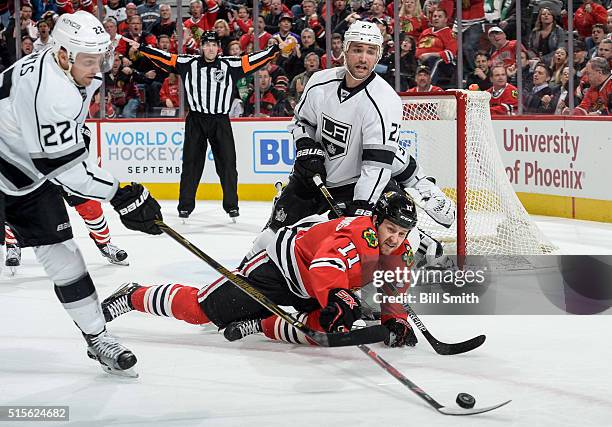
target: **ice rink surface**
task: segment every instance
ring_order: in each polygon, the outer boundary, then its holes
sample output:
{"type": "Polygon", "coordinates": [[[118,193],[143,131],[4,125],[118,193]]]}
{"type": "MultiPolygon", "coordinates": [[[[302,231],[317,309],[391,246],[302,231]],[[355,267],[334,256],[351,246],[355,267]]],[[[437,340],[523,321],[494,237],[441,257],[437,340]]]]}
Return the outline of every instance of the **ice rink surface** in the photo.
{"type": "MultiPolygon", "coordinates": [[[[52,284],[35,261],[32,249],[26,249],[16,276],[9,277],[5,268],[0,279],[0,405],[70,405],[70,425],[95,426],[358,426],[612,426],[612,357],[612,316],[421,316],[426,326],[440,339],[448,342],[461,341],[482,333],[488,335],[485,345],[468,354],[453,356],[438,356],[420,334],[418,346],[408,349],[388,349],[379,344],[372,348],[441,403],[453,406],[456,394],[465,391],[476,397],[478,407],[513,399],[512,403],[491,413],[467,417],[441,416],[355,348],[325,349],[273,342],[258,334],[230,344],[212,327],[205,328],[134,312],[115,320],[108,329],[137,355],[139,379],[120,378],[103,373],[97,363],[85,357],[85,343],[54,295],[52,284]]],[[[74,231],[102,300],[124,281],[136,281],[142,284],[180,283],[198,287],[217,278],[213,270],[166,236],[149,236],[125,230],[112,210],[106,210],[114,243],[129,252],[130,267],[112,266],[100,256],[75,211],[70,211],[74,231]]],[[[226,266],[236,266],[269,214],[269,203],[241,203],[241,215],[237,224],[231,224],[218,202],[201,202],[187,224],[182,224],[176,215],[175,202],[162,202],[166,222],[226,266]]],[[[612,224],[538,217],[536,221],[543,232],[567,254],[612,254],[612,224]]],[[[38,423],[17,423],[24,426],[38,423]]]]}

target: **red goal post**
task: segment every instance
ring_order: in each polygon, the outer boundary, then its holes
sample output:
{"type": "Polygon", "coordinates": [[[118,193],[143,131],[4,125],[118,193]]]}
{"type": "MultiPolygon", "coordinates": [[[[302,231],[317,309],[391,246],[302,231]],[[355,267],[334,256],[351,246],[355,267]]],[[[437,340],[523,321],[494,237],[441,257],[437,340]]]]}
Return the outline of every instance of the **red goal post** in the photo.
{"type": "MultiPolygon", "coordinates": [[[[544,254],[553,252],[556,248],[545,238],[523,207],[507,177],[495,139],[490,115],[489,92],[455,90],[446,92],[402,93],[403,117],[400,135],[400,149],[410,151],[426,174],[435,178],[439,186],[457,205],[455,224],[448,229],[436,223],[419,208],[419,226],[444,243],[447,250],[462,255],[544,254]]],[[[418,193],[410,192],[414,197],[418,198],[418,193]]]]}

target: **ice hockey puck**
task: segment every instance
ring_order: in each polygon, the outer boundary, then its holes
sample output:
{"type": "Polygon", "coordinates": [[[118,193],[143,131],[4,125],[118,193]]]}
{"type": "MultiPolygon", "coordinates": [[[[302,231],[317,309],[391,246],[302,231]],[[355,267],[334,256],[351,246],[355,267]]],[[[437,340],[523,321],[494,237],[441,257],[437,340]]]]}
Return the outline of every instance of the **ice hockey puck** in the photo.
{"type": "Polygon", "coordinates": [[[474,407],[475,403],[475,398],[469,394],[465,393],[459,393],[456,399],[456,403],[461,407],[466,409],[470,409],[474,407]]]}

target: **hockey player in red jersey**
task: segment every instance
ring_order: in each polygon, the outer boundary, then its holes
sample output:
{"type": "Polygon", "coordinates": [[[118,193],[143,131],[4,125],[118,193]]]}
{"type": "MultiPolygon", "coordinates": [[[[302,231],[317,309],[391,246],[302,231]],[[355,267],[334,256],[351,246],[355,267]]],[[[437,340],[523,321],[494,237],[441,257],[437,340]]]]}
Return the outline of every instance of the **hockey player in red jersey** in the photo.
{"type": "MultiPolygon", "coordinates": [[[[310,222],[322,216],[312,216],[293,226],[280,228],[270,246],[251,258],[236,272],[278,305],[295,307],[298,319],[314,330],[333,332],[347,330],[361,317],[361,304],[353,292],[371,281],[374,271],[384,266],[410,266],[412,251],[405,237],[416,224],[416,208],[411,198],[402,192],[389,191],[383,194],[376,205],[372,216],[346,217],[315,223],[310,222]]],[[[213,323],[220,328],[225,328],[225,337],[232,341],[253,333],[263,332],[269,338],[296,343],[313,344],[306,336],[282,319],[270,312],[222,276],[214,282],[199,289],[178,284],[155,286],[143,286],[133,283],[125,284],[101,304],[107,321],[133,310],[180,319],[193,324],[213,323]]],[[[386,343],[391,346],[416,345],[416,337],[406,318],[406,314],[399,304],[383,304],[381,322],[391,331],[386,343]]]]}
{"type": "Polygon", "coordinates": [[[518,107],[518,91],[516,87],[508,83],[507,82],[507,76],[505,67],[502,65],[496,65],[491,70],[491,75],[493,86],[486,91],[492,94],[490,102],[491,110],[491,115],[511,115],[515,113],[518,107]]]}

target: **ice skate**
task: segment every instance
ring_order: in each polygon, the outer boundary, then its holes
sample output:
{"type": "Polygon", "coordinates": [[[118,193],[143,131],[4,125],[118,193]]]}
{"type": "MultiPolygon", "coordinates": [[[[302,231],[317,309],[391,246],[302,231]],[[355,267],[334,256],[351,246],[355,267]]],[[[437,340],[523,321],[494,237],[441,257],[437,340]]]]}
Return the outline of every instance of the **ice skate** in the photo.
{"type": "Polygon", "coordinates": [[[136,283],[125,283],[112,294],[103,301],[101,305],[106,322],[110,322],[120,316],[133,310],[133,307],[131,303],[131,295],[138,289],[142,287],[136,283]]]}
{"type": "Polygon", "coordinates": [[[229,211],[228,214],[233,223],[236,223],[239,216],[239,210],[237,209],[233,209],[229,211]]]}
{"type": "Polygon", "coordinates": [[[14,244],[6,244],[6,251],[5,266],[9,267],[10,276],[14,276],[16,273],[17,267],[20,266],[21,260],[21,248],[14,244]]]}
{"type": "Polygon", "coordinates": [[[181,220],[182,218],[182,223],[185,224],[187,223],[187,219],[189,218],[190,214],[190,212],[186,211],[179,211],[179,215],[178,215],[181,220]]]}
{"type": "Polygon", "coordinates": [[[88,357],[99,362],[103,370],[110,374],[135,378],[139,376],[132,368],[137,362],[136,356],[128,349],[117,341],[117,339],[111,335],[105,329],[97,335],[83,334],[88,345],[87,352],[88,357]]]}
{"type": "Polygon", "coordinates": [[[110,243],[97,246],[103,256],[103,257],[107,258],[110,263],[118,265],[127,266],[129,265],[129,261],[127,261],[128,254],[125,251],[110,243]]]}
{"type": "Polygon", "coordinates": [[[250,335],[262,332],[261,320],[256,319],[254,320],[240,321],[234,322],[230,324],[225,328],[224,333],[224,337],[229,341],[235,341],[243,338],[250,335]]]}

